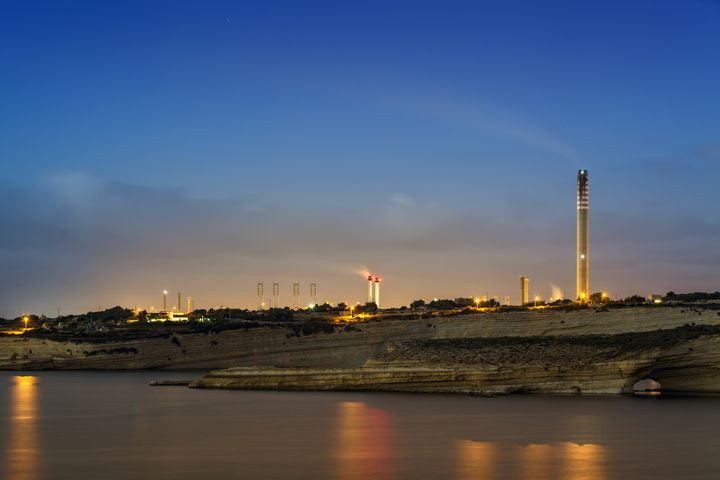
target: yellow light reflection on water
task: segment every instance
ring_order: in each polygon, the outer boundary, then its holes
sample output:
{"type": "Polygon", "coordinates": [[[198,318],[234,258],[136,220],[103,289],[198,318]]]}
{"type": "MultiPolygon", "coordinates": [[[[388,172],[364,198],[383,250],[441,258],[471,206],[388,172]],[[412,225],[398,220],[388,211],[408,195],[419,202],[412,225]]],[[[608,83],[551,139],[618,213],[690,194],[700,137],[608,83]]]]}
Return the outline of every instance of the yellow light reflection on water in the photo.
{"type": "Polygon", "coordinates": [[[12,379],[13,385],[11,389],[8,448],[6,452],[6,470],[8,474],[8,478],[20,480],[31,480],[37,478],[38,470],[37,413],[37,378],[33,376],[14,376],[12,379]]]}
{"type": "Polygon", "coordinates": [[[549,444],[530,444],[519,448],[521,478],[545,478],[550,479],[559,477],[559,473],[557,468],[559,464],[559,460],[556,456],[558,452],[549,444]]]}
{"type": "Polygon", "coordinates": [[[495,471],[497,458],[496,444],[491,442],[476,442],[468,440],[459,440],[457,443],[457,453],[458,457],[457,470],[457,479],[464,480],[488,479],[493,478],[495,471]]]}
{"type": "Polygon", "coordinates": [[[561,443],[563,456],[565,460],[564,465],[564,477],[579,480],[597,480],[605,478],[604,469],[605,449],[602,445],[593,444],[561,443]]]}
{"type": "Polygon", "coordinates": [[[391,430],[389,414],[383,410],[371,408],[362,402],[342,402],[338,405],[337,426],[337,443],[334,455],[337,468],[337,478],[348,479],[386,479],[393,478],[393,467],[392,463],[394,455],[391,436],[391,430]]]}
{"type": "Polygon", "coordinates": [[[460,439],[457,443],[457,479],[462,480],[478,479],[487,480],[495,478],[524,478],[536,480],[546,479],[601,480],[606,478],[604,469],[605,457],[605,447],[595,444],[581,444],[570,442],[535,444],[520,446],[498,442],[478,442],[460,439]]]}

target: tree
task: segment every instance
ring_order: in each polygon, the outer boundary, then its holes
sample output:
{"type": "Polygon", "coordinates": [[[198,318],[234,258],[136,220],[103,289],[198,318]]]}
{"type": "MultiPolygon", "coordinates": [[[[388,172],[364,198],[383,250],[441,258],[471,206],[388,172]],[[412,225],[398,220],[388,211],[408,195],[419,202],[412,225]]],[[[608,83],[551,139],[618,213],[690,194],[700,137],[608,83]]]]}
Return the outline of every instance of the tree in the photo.
{"type": "Polygon", "coordinates": [[[607,303],[608,303],[608,295],[603,292],[596,292],[591,294],[589,298],[589,302],[594,304],[607,303]]]}
{"type": "Polygon", "coordinates": [[[623,303],[630,304],[645,303],[648,301],[643,297],[638,295],[634,295],[629,297],[628,297],[623,300],[623,303]]]}
{"type": "Polygon", "coordinates": [[[424,307],[426,303],[425,302],[424,300],[420,299],[414,301],[410,304],[410,308],[414,309],[424,307]]]}

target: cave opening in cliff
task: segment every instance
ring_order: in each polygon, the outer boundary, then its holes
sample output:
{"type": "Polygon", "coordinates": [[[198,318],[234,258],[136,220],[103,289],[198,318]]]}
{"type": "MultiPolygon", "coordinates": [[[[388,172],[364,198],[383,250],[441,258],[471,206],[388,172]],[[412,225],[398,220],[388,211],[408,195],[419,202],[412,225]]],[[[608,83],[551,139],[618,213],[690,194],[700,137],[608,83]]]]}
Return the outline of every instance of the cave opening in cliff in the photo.
{"type": "Polygon", "coordinates": [[[644,395],[657,395],[661,393],[661,383],[651,378],[643,378],[633,384],[632,388],[633,394],[644,395]]]}

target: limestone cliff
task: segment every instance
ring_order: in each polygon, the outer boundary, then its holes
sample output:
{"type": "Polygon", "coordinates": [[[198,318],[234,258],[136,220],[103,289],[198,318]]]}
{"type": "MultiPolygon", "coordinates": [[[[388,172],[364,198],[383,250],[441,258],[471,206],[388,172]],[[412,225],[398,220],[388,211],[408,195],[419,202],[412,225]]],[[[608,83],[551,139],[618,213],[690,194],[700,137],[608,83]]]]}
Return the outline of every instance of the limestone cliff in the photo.
{"type": "Polygon", "coordinates": [[[720,326],[684,326],[673,329],[610,335],[502,337],[408,341],[389,349],[359,368],[316,369],[278,368],[237,368],[212,372],[191,385],[200,388],[282,389],[293,390],[370,390],[424,392],[455,392],[481,394],[522,393],[620,393],[629,391],[634,383],[641,378],[650,377],[660,382],[664,391],[720,393],[720,326]]]}
{"type": "MultiPolygon", "coordinates": [[[[478,392],[513,391],[611,392],[627,388],[627,380],[639,375],[659,377],[665,388],[699,391],[715,391],[716,354],[718,350],[714,333],[672,344],[655,345],[656,338],[645,334],[685,326],[720,325],[718,311],[678,307],[638,307],[605,311],[589,309],[563,312],[556,310],[490,313],[411,320],[384,320],[358,324],[349,329],[339,326],[331,333],[299,335],[287,328],[261,328],[210,333],[177,334],[115,341],[84,339],[61,341],[24,336],[0,336],[0,369],[94,369],[191,368],[214,369],[249,366],[332,368],[354,368],[379,362],[405,368],[431,365],[457,371],[461,367],[467,370],[466,377],[485,382],[478,392]],[[638,333],[650,343],[636,347],[632,356],[613,348],[613,335],[638,333]],[[609,338],[601,345],[584,343],[578,339],[595,335],[609,338]],[[442,341],[474,339],[466,348],[460,343],[444,349],[442,341]],[[565,358],[569,351],[576,352],[578,356],[565,358]],[[566,338],[572,345],[556,340],[566,338]],[[462,350],[477,355],[472,358],[462,350]]],[[[477,381],[467,388],[478,390],[477,381]]]]}

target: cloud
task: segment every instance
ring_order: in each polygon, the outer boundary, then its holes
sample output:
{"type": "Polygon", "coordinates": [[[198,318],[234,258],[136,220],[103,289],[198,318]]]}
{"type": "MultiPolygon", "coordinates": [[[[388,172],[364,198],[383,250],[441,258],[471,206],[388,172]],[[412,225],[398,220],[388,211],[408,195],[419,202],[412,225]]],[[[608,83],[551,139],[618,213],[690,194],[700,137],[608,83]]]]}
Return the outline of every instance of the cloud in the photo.
{"type": "Polygon", "coordinates": [[[552,155],[560,159],[577,163],[579,156],[575,149],[552,132],[524,118],[505,109],[491,107],[486,105],[475,105],[448,99],[442,100],[443,96],[438,94],[412,98],[404,94],[396,94],[391,97],[386,97],[382,102],[392,108],[408,112],[458,127],[469,129],[498,138],[515,142],[552,155]]]}

